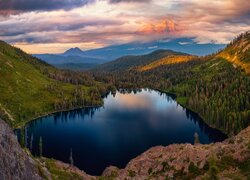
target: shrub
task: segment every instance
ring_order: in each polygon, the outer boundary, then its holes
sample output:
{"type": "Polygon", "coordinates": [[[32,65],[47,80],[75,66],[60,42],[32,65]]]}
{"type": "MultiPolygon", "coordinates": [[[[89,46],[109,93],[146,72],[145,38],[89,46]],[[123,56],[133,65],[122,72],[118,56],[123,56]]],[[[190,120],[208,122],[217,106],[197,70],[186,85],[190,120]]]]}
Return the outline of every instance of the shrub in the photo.
{"type": "Polygon", "coordinates": [[[210,180],[218,180],[217,174],[218,172],[218,168],[216,164],[216,159],[217,158],[213,157],[209,159],[209,168],[208,175],[210,180]]]}
{"type": "Polygon", "coordinates": [[[149,176],[152,172],[152,170],[151,166],[148,170],[148,171],[149,176]]]}
{"type": "Polygon", "coordinates": [[[200,174],[200,169],[196,166],[195,165],[192,161],[191,163],[190,163],[188,168],[189,172],[190,173],[194,175],[196,175],[200,174]]]}
{"type": "Polygon", "coordinates": [[[129,176],[131,177],[135,177],[136,174],[135,171],[131,170],[128,170],[129,176]]]}

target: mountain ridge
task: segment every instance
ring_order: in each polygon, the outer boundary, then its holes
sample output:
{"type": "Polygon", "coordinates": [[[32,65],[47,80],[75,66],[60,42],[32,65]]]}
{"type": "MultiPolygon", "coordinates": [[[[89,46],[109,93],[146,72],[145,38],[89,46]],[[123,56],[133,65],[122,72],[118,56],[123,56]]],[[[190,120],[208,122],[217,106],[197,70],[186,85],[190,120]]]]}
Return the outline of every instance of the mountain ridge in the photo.
{"type": "Polygon", "coordinates": [[[174,51],[188,53],[186,54],[201,55],[205,55],[216,52],[221,49],[226,45],[222,44],[198,44],[191,38],[181,38],[173,40],[165,40],[157,41],[142,43],[136,42],[119,45],[113,45],[101,48],[93,49],[82,51],[82,50],[77,53],[71,53],[67,54],[66,52],[70,50],[74,50],[74,47],[60,54],[34,54],[34,56],[39,58],[53,65],[57,66],[57,64],[64,64],[71,63],[75,64],[80,63],[94,63],[101,64],[115,60],[124,56],[131,55],[143,55],[148,54],[156,50],[163,49],[170,49],[174,51]]]}
{"type": "Polygon", "coordinates": [[[179,55],[191,56],[187,54],[180,52],[176,52],[172,50],[157,50],[145,55],[140,55],[134,56],[136,55],[130,55],[119,58],[113,61],[102,64],[93,69],[93,71],[109,71],[107,72],[120,71],[125,70],[137,67],[138,66],[142,66],[155,61],[162,58],[170,56],[179,55]]]}
{"type": "MultiPolygon", "coordinates": [[[[156,179],[172,178],[177,179],[248,179],[250,175],[250,129],[249,124],[250,110],[250,91],[249,87],[250,79],[245,73],[245,66],[235,65],[230,59],[220,56],[223,51],[217,54],[175,64],[169,64],[168,59],[159,65],[142,72],[138,73],[137,64],[129,65],[128,71],[119,71],[112,74],[111,78],[107,75],[99,74],[105,81],[114,83],[117,88],[132,87],[138,88],[147,86],[176,94],[179,103],[198,113],[209,125],[228,132],[231,137],[224,142],[207,145],[175,144],[166,147],[158,146],[152,148],[130,161],[124,169],[119,169],[115,167],[109,167],[103,173],[102,177],[96,177],[90,176],[71,165],[64,164],[52,159],[32,157],[27,150],[21,149],[11,129],[0,119],[0,129],[10,129],[0,131],[0,151],[6,153],[1,159],[4,163],[0,165],[0,176],[14,172],[19,179],[25,179],[28,169],[32,175],[28,177],[51,178],[96,179],[138,179],[142,177],[156,179]],[[10,162],[8,157],[14,158],[10,162]],[[14,168],[12,163],[17,164],[14,168]],[[27,158],[31,164],[26,162],[27,158]],[[8,148],[15,146],[18,148],[8,148]]],[[[0,116],[11,125],[29,120],[39,115],[43,115],[51,109],[45,109],[55,107],[59,110],[68,109],[69,105],[83,105],[82,102],[94,103],[100,104],[101,91],[99,86],[105,86],[98,79],[98,73],[94,74],[96,82],[91,80],[87,83],[87,76],[75,73],[60,71],[45,63],[5,43],[0,42],[0,76],[5,78],[0,78],[0,116]],[[9,113],[13,118],[5,118],[9,113]]],[[[248,43],[240,48],[236,42],[236,46],[229,45],[225,52],[230,55],[237,55],[238,61],[248,64],[248,43]]],[[[142,61],[143,65],[166,57],[171,52],[159,52],[142,61]]],[[[241,36],[240,41],[246,37],[241,36]]]]}

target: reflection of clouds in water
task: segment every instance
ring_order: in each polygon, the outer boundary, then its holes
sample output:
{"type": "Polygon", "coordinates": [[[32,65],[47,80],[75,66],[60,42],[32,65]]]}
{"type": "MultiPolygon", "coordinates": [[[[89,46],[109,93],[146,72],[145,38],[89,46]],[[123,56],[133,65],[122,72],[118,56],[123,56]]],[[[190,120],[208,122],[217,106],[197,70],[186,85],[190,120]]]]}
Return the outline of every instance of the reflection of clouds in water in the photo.
{"type": "Polygon", "coordinates": [[[107,108],[111,109],[110,113],[106,114],[112,122],[113,117],[121,116],[119,119],[120,121],[123,120],[126,122],[131,121],[144,121],[144,123],[147,123],[149,129],[157,130],[171,126],[174,127],[180,125],[186,118],[183,108],[167,95],[159,93],[160,92],[154,91],[142,90],[141,92],[136,94],[132,93],[124,94],[117,92],[115,97],[109,96],[105,103],[107,108]],[[126,109],[126,111],[123,110],[126,109]],[[123,113],[126,112],[126,114],[123,113]]]}
{"type": "Polygon", "coordinates": [[[145,95],[141,94],[136,94],[138,95],[132,94],[123,94],[117,93],[116,99],[116,103],[120,106],[122,106],[132,108],[149,108],[153,103],[152,99],[145,95]]]}
{"type": "Polygon", "coordinates": [[[139,122],[141,121],[147,124],[148,129],[159,130],[171,126],[177,126],[182,123],[186,118],[185,114],[182,107],[177,104],[174,100],[167,95],[156,91],[143,90],[138,93],[128,93],[126,94],[117,92],[115,97],[110,96],[106,99],[104,104],[105,108],[109,109],[108,113],[106,112],[103,116],[107,119],[106,123],[115,123],[117,117],[119,116],[119,121],[129,122],[134,121],[139,122]]]}
{"type": "Polygon", "coordinates": [[[141,109],[145,108],[149,109],[153,109],[159,111],[166,109],[170,106],[172,106],[176,104],[175,102],[170,99],[164,98],[164,101],[162,101],[162,97],[163,98],[158,92],[154,91],[151,91],[143,90],[139,93],[135,93],[137,94],[132,93],[128,94],[124,94],[117,92],[115,97],[111,96],[105,100],[105,102],[104,106],[107,105],[112,108],[116,108],[141,109]]]}
{"type": "Polygon", "coordinates": [[[162,95],[155,91],[148,92],[144,90],[136,94],[124,94],[118,93],[115,98],[110,95],[105,99],[105,107],[97,108],[87,108],[66,112],[57,113],[54,115],[50,115],[28,124],[28,133],[29,139],[34,133],[34,148],[33,153],[39,153],[39,138],[42,137],[44,143],[44,152],[47,157],[51,157],[68,162],[69,149],[73,149],[76,162],[82,170],[94,169],[100,165],[100,173],[106,167],[110,165],[122,165],[124,168],[128,161],[140,154],[151,147],[158,145],[166,145],[174,143],[193,143],[194,132],[198,132],[201,143],[207,143],[224,139],[221,133],[208,127],[193,113],[180,106],[173,100],[167,98],[167,95],[162,95]],[[89,168],[90,164],[96,166],[89,168]]]}

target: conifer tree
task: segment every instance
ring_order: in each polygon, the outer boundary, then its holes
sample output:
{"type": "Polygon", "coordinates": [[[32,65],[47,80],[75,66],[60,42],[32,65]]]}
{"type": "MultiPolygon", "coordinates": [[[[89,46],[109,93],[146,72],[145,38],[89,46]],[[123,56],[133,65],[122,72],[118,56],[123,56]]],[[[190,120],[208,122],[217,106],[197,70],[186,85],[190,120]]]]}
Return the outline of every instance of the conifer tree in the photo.
{"type": "Polygon", "coordinates": [[[194,144],[199,144],[200,143],[199,136],[197,132],[195,132],[194,137],[194,144]]]}
{"type": "Polygon", "coordinates": [[[72,149],[71,147],[69,160],[70,161],[70,165],[73,166],[74,164],[72,150],[72,149]]]}
{"type": "Polygon", "coordinates": [[[43,146],[42,137],[40,137],[39,142],[39,154],[41,158],[42,156],[43,150],[43,146]]]}

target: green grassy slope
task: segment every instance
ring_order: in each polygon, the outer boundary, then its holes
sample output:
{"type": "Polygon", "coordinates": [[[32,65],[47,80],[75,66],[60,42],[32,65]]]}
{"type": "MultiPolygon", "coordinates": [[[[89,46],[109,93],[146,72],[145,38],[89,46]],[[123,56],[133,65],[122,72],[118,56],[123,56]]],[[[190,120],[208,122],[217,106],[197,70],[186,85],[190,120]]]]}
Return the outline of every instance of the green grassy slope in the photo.
{"type": "Polygon", "coordinates": [[[60,82],[49,78],[41,72],[41,69],[45,69],[48,71],[57,71],[52,67],[26,54],[20,50],[13,47],[1,41],[0,44],[0,117],[6,120],[13,126],[17,126],[38,116],[51,112],[67,108],[73,108],[82,105],[73,101],[76,95],[76,91],[81,91],[85,104],[90,105],[99,105],[103,102],[100,97],[95,97],[91,96],[91,91],[93,87],[80,85],[78,86],[67,83],[60,82]],[[63,103],[70,105],[64,105],[58,106],[63,103]]]}
{"type": "Polygon", "coordinates": [[[160,59],[164,57],[176,55],[186,55],[188,54],[173,51],[171,50],[158,50],[146,55],[134,56],[125,56],[113,61],[100,65],[93,69],[95,71],[103,71],[110,72],[121,71],[134,68],[138,66],[142,66],[150,63],[156,60],[160,59]]]}

